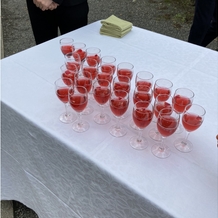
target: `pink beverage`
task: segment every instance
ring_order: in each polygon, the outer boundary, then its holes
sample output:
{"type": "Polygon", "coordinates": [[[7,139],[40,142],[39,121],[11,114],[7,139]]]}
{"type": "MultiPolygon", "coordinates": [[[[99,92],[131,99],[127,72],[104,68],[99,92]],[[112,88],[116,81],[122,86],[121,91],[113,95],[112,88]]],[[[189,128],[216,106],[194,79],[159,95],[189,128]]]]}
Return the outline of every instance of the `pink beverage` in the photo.
{"type": "Polygon", "coordinates": [[[75,64],[76,66],[76,70],[78,70],[79,72],[80,68],[80,63],[76,62],[66,62],[66,65],[67,69],[74,71],[75,71],[75,64]]]}
{"type": "Polygon", "coordinates": [[[101,67],[101,71],[112,75],[113,77],[113,68],[111,66],[107,65],[102,65],[101,67]]]}
{"type": "Polygon", "coordinates": [[[117,72],[118,77],[121,76],[125,76],[129,78],[131,80],[133,76],[133,74],[132,70],[126,69],[119,69],[117,72]]]}
{"type": "Polygon", "coordinates": [[[167,137],[173,134],[176,130],[178,126],[178,124],[177,120],[173,117],[169,115],[162,115],[164,116],[159,116],[157,122],[157,128],[160,133],[163,137],[167,137]]]}
{"type": "Polygon", "coordinates": [[[179,95],[175,95],[173,98],[173,104],[174,110],[178,113],[183,113],[185,109],[186,106],[190,104],[191,107],[191,103],[192,103],[190,99],[184,96],[179,95]]]}
{"type": "Polygon", "coordinates": [[[60,88],[62,89],[58,89],[56,92],[57,97],[64,103],[67,103],[68,101],[68,90],[70,89],[66,88],[60,88]]]}
{"type": "Polygon", "coordinates": [[[136,83],[136,87],[139,86],[141,91],[147,91],[147,92],[151,89],[152,85],[152,83],[148,81],[137,81],[136,83]]]}
{"type": "Polygon", "coordinates": [[[128,107],[129,104],[127,100],[126,100],[121,97],[116,97],[118,98],[111,99],[110,104],[111,111],[112,111],[114,115],[119,117],[121,116],[127,111],[128,107]]]}
{"type": "Polygon", "coordinates": [[[141,129],[145,128],[146,127],[151,123],[153,116],[153,115],[152,111],[149,110],[145,108],[136,108],[138,109],[134,110],[132,116],[133,116],[133,120],[136,126],[140,128],[141,129]]]}
{"type": "Polygon", "coordinates": [[[91,75],[93,81],[96,77],[98,72],[97,73],[97,68],[95,67],[84,67],[83,70],[85,75],[85,71],[88,71],[91,75]]]}
{"type": "Polygon", "coordinates": [[[113,74],[114,74],[116,70],[116,66],[114,65],[109,64],[105,64],[103,65],[102,66],[102,71],[106,72],[108,69],[112,68],[113,72],[113,74]]]}
{"type": "Polygon", "coordinates": [[[167,88],[162,87],[158,87],[154,89],[154,97],[155,99],[158,95],[162,94],[166,95],[162,97],[164,98],[159,99],[159,101],[167,101],[169,97],[171,93],[171,90],[167,88]],[[167,97],[168,95],[168,98],[167,97]]]}
{"type": "Polygon", "coordinates": [[[102,87],[98,86],[100,87],[96,87],[93,92],[93,95],[95,99],[100,105],[104,105],[109,99],[110,95],[110,90],[109,88],[105,86],[106,87],[102,87]]]}
{"type": "Polygon", "coordinates": [[[184,114],[182,118],[182,122],[185,129],[189,132],[194,131],[200,127],[203,121],[202,117],[199,116],[195,114],[184,114]]]}
{"type": "Polygon", "coordinates": [[[135,91],[133,95],[133,100],[134,104],[138,102],[139,101],[148,101],[150,104],[152,100],[152,97],[150,93],[141,91],[135,91]]]}
{"type": "Polygon", "coordinates": [[[100,62],[100,56],[96,54],[97,55],[91,55],[86,57],[88,58],[86,58],[88,64],[90,65],[88,66],[96,66],[96,61],[98,65],[100,62]]]}
{"type": "Polygon", "coordinates": [[[83,111],[86,107],[88,102],[88,98],[86,96],[78,94],[74,94],[76,95],[71,95],[69,99],[69,102],[72,108],[79,113],[83,111]]]}
{"type": "Polygon", "coordinates": [[[81,50],[83,49],[79,49],[73,52],[77,53],[80,57],[81,61],[85,60],[87,52],[86,54],[86,51],[81,50]]]}
{"type": "Polygon", "coordinates": [[[70,81],[68,79],[69,79],[73,80],[72,81],[74,85],[75,79],[76,76],[77,78],[77,72],[68,70],[66,70],[62,75],[63,80],[66,85],[71,85],[70,81]],[[63,79],[65,78],[69,78],[67,79],[63,79]]]}
{"type": "Polygon", "coordinates": [[[158,117],[160,111],[165,108],[165,109],[169,109],[170,110],[165,110],[166,114],[168,112],[169,114],[171,110],[172,112],[172,108],[171,104],[170,104],[167,102],[157,102],[154,106],[154,112],[156,117],[158,117]]]}
{"type": "Polygon", "coordinates": [[[113,79],[112,75],[111,75],[107,73],[101,72],[103,73],[98,73],[97,75],[97,79],[100,80],[106,80],[110,82],[111,84],[112,80],[112,77],[113,79]]]}
{"type": "MultiPolygon", "coordinates": [[[[82,78],[78,77],[78,79],[76,81],[76,85],[79,86],[85,87],[87,91],[87,92],[91,92],[90,91],[92,87],[92,83],[91,79],[84,77],[82,78]]],[[[78,87],[78,91],[80,88],[78,87]]]]}
{"type": "Polygon", "coordinates": [[[65,55],[68,53],[72,52],[72,45],[62,45],[61,48],[62,53],[65,55]]]}
{"type": "Polygon", "coordinates": [[[122,82],[116,82],[115,84],[114,82],[113,89],[114,90],[121,90],[125,91],[129,93],[130,91],[130,85],[128,83],[122,82]]]}

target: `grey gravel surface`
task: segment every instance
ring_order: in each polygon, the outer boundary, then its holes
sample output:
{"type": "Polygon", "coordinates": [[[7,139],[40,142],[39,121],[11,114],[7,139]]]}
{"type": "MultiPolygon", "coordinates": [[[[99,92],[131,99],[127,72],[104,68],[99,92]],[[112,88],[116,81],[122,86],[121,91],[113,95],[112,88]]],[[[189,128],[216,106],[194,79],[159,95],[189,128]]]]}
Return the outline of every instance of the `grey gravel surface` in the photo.
{"type": "MultiPolygon", "coordinates": [[[[89,5],[90,9],[89,16],[89,23],[106,18],[113,14],[121,18],[129,21],[133,23],[133,25],[185,41],[187,40],[189,31],[191,24],[194,11],[193,0],[184,0],[184,1],[178,0],[109,0],[89,0],[89,5]],[[188,2],[186,5],[180,3],[185,1],[188,2]]],[[[26,0],[1,0],[3,37],[4,51],[4,56],[6,57],[31,47],[35,45],[26,6],[26,0]]],[[[14,202],[14,218],[37,218],[37,215],[31,210],[18,202],[14,202]]],[[[217,48],[217,40],[215,40],[207,47],[216,50],[217,48]]]]}

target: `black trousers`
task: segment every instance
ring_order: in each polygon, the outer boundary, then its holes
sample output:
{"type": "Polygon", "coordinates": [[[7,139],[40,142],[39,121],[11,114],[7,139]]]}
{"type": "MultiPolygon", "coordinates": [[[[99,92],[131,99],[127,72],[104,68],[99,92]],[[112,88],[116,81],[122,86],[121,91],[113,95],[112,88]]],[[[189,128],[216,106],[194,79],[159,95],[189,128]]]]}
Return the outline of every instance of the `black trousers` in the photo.
{"type": "Polygon", "coordinates": [[[205,47],[217,37],[217,0],[196,0],[195,3],[195,12],[192,26],[191,27],[188,39],[188,42],[199,45],[205,47]]]}
{"type": "Polygon", "coordinates": [[[57,9],[51,11],[49,10],[43,11],[34,5],[33,0],[26,0],[31,24],[36,44],[39,44],[56,37],[58,36],[58,28],[60,29],[60,33],[63,34],[74,30],[84,26],[87,25],[88,21],[88,14],[89,10],[88,3],[86,2],[73,6],[67,6],[61,5],[57,7],[57,9]]]}

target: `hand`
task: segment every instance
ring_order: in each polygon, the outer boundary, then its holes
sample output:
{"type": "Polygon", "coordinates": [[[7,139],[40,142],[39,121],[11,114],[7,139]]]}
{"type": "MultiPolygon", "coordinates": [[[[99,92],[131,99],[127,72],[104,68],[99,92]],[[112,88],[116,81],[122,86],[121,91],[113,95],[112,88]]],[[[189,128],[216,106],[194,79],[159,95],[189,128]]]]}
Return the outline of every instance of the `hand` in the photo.
{"type": "Polygon", "coordinates": [[[57,3],[53,2],[52,2],[48,8],[49,10],[53,10],[57,8],[59,5],[57,3]]]}
{"type": "Polygon", "coordinates": [[[42,11],[47,10],[48,10],[50,6],[51,9],[49,10],[52,10],[56,8],[57,7],[55,2],[54,5],[52,3],[54,2],[51,0],[33,0],[33,2],[36,6],[42,10],[42,11]]]}

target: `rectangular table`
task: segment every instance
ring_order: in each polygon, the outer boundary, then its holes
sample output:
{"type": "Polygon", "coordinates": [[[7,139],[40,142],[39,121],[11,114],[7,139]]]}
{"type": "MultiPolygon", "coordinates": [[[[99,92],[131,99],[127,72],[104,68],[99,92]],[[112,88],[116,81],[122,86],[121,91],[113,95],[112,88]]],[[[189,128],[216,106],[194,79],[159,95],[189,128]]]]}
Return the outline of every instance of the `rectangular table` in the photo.
{"type": "Polygon", "coordinates": [[[218,52],[139,28],[134,26],[131,32],[121,39],[105,36],[98,34],[102,23],[98,21],[82,28],[1,60],[2,112],[1,181],[1,200],[17,200],[32,208],[40,217],[53,218],[67,217],[84,218],[143,218],[147,217],[210,218],[218,218],[217,197],[217,158],[216,135],[218,131],[218,107],[217,89],[218,85],[218,52]],[[136,72],[144,70],[152,72],[155,80],[159,78],[167,78],[173,82],[173,92],[176,88],[185,87],[190,88],[195,94],[194,102],[203,106],[206,110],[206,115],[203,125],[189,136],[194,145],[193,151],[189,153],[181,153],[174,148],[173,141],[180,136],[184,136],[185,132],[171,136],[167,139],[172,155],[166,159],[157,159],[151,152],[151,146],[155,142],[148,137],[148,132],[155,124],[150,124],[143,133],[149,143],[148,149],[140,151],[132,149],[129,144],[129,138],[137,133],[129,125],[131,119],[132,101],[127,112],[129,116],[124,121],[129,132],[124,137],[116,138],[109,134],[108,129],[115,121],[108,107],[106,111],[112,118],[111,122],[106,125],[97,125],[93,120],[93,116],[100,110],[94,101],[90,102],[95,108],[94,114],[83,116],[90,124],[90,129],[84,133],[75,133],[72,129],[71,124],[63,124],[57,118],[65,108],[54,93],[54,81],[61,76],[60,66],[64,63],[64,58],[60,51],[59,40],[64,37],[71,37],[76,42],[84,42],[87,47],[100,47],[102,56],[109,55],[116,57],[116,63],[125,62],[131,62],[134,66],[134,76],[132,82],[132,91],[134,87],[134,79],[136,72]]]}

